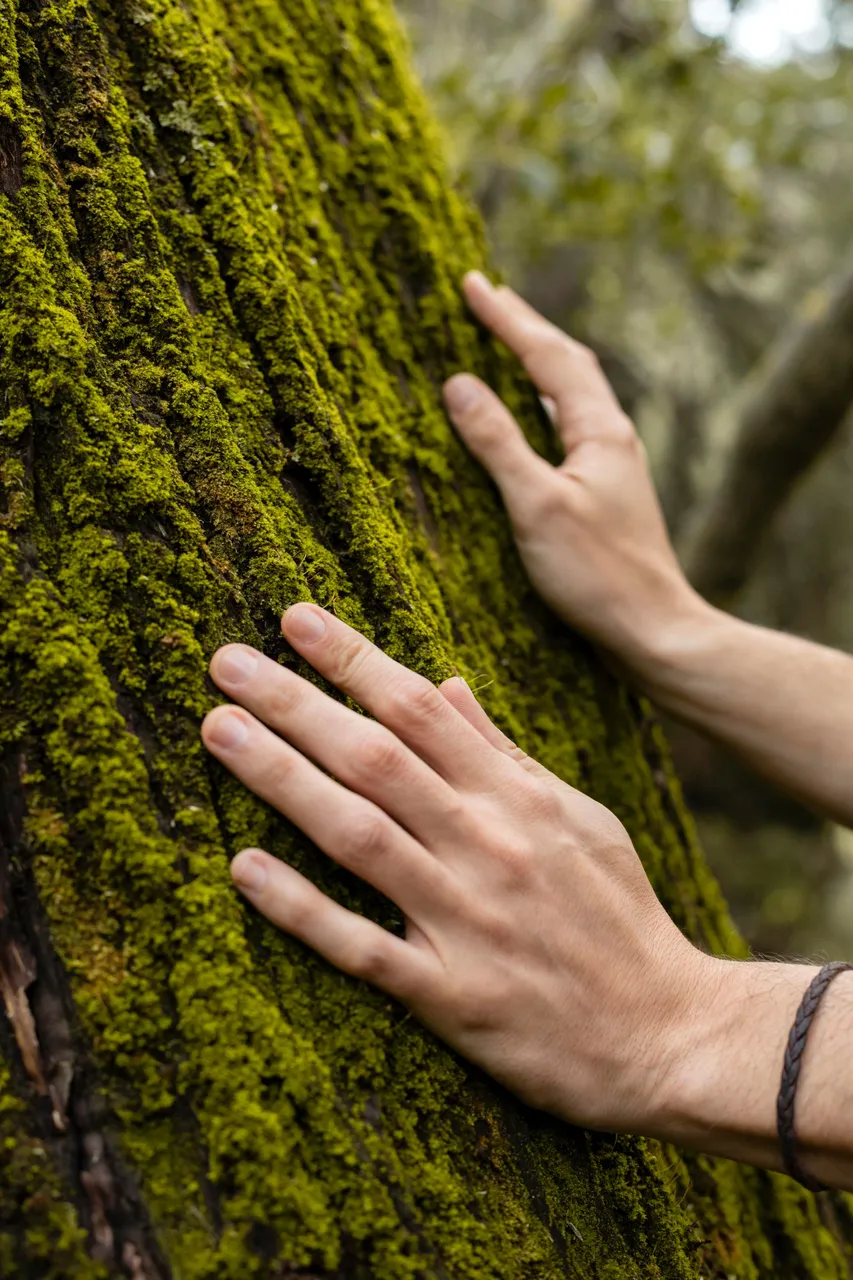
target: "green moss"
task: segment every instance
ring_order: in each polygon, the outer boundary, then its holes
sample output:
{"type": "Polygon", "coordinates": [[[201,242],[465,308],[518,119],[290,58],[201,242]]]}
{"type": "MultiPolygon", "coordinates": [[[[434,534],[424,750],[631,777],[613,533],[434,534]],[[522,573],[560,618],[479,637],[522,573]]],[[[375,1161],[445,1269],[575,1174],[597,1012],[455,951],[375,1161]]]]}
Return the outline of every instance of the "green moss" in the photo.
{"type": "MultiPolygon", "coordinates": [[[[742,954],[718,890],[704,865],[654,722],[531,597],[495,493],[455,440],[440,406],[440,381],[461,367],[491,378],[547,452],[545,427],[513,364],[474,329],[459,303],[458,276],[483,258],[479,225],[450,187],[390,10],[381,0],[127,0],[0,1],[0,117],[21,136],[21,190],[0,197],[0,316],[2,532],[0,543],[0,743],[25,757],[26,822],[17,859],[34,877],[73,996],[81,1036],[174,1276],[187,1280],[316,1271],[361,1279],[540,1280],[560,1276],[843,1276],[843,1249],[803,1194],[776,1178],[662,1152],[651,1143],[584,1136],[525,1112],[466,1068],[387,1000],[348,981],[249,914],[230,889],[227,859],[243,843],[260,843],[304,869],[343,902],[393,924],[390,905],[335,871],[305,841],[204,757],[197,724],[214,699],[205,664],[218,643],[241,638],[290,663],[277,618],[294,599],[315,599],[372,635],[393,655],[437,680],[456,669],[473,680],[495,717],[548,766],[619,811],[673,917],[697,943],[742,954]]],[[[73,1194],[56,1176],[52,1214],[36,1229],[70,1250],[73,1194]]],[[[28,1172],[14,1164],[1,1191],[26,1203],[28,1172]]]]}

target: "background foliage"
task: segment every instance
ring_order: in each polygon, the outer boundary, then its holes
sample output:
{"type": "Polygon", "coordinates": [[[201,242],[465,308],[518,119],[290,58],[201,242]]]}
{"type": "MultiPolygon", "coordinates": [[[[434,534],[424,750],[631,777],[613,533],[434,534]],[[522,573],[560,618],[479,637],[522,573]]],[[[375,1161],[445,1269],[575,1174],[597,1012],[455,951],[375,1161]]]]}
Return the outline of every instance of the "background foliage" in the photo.
{"type": "MultiPolygon", "coordinates": [[[[423,78],[443,120],[459,179],[472,188],[485,216],[500,269],[546,314],[595,346],[649,446],[672,531],[682,547],[719,478],[745,396],[760,383],[766,362],[791,324],[815,314],[849,256],[852,220],[853,4],[833,4],[826,12],[826,38],[768,66],[738,57],[723,40],[707,38],[693,19],[710,5],[679,0],[399,0],[423,78]]],[[[853,836],[826,825],[749,775],[732,760],[674,725],[675,746],[708,851],[751,942],[760,952],[853,954],[853,836]]],[[[746,617],[853,651],[853,419],[767,531],[756,569],[737,607],[746,617]]]]}

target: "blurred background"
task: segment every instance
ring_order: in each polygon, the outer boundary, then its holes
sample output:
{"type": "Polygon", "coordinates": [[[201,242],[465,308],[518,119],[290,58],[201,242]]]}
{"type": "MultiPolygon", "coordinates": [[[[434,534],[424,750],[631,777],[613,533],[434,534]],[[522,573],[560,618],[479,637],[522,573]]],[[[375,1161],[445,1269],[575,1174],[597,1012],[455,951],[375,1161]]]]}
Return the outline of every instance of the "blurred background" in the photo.
{"type": "MultiPolygon", "coordinates": [[[[398,0],[423,81],[444,124],[449,153],[461,182],[474,193],[489,229],[496,261],[508,279],[550,318],[594,347],[648,445],[672,533],[694,579],[707,595],[745,617],[853,652],[853,407],[853,3],[816,0],[398,0]]],[[[853,959],[853,834],[826,824],[684,729],[670,726],[679,767],[708,855],[756,952],[853,959]]]]}

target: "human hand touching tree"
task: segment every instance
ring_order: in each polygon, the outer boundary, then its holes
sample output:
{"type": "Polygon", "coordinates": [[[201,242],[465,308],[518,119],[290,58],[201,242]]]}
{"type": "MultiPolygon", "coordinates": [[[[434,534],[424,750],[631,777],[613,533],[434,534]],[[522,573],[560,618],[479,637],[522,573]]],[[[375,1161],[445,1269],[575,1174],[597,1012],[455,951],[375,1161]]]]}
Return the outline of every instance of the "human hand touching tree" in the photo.
{"type": "Polygon", "coordinates": [[[250,787],[304,830],[331,857],[393,900],[406,916],[406,938],[398,938],[336,905],[297,872],[261,852],[244,852],[233,865],[237,885],[274,921],[352,975],[372,982],[407,1004],[430,1028],[528,1102],[594,1128],[611,1129],[651,1126],[661,1077],[671,1069],[691,1020],[709,960],[689,945],[659,905],[623,825],[603,807],[565,784],[516,750],[490,722],[463,681],[452,680],[440,690],[395,662],[338,619],[314,606],[297,605],[284,617],[284,636],[314,667],[377,718],[360,716],[268,658],[238,645],[219,651],[211,667],[214,680],[244,708],[217,708],[203,727],[206,745],[250,787]]]}
{"type": "Polygon", "coordinates": [[[676,628],[695,626],[709,610],[688,584],[671,544],[648,467],[648,457],[630,419],[624,414],[593,352],[542,318],[512,290],[492,287],[482,274],[472,273],[465,281],[466,298],[475,314],[520,358],[540,394],[548,400],[566,459],[555,468],[533,451],[506,406],[483,382],[469,374],[459,374],[445,385],[446,403],[460,436],[499,486],[515,531],[518,548],[532,583],[557,615],[634,665],[644,666],[676,628]]]}
{"type": "Polygon", "coordinates": [[[519,356],[541,395],[553,401],[553,415],[567,456],[555,469],[531,449],[505,405],[478,379],[464,373],[450,380],[446,389],[448,408],[461,437],[498,484],[514,527],[519,551],[534,585],[556,614],[615,655],[642,689],[664,709],[725,742],[761,772],[817,810],[841,823],[853,824],[853,658],[747,624],[706,604],[689,585],[669,540],[642,444],[591,353],[540,316],[510,289],[496,288],[475,272],[465,280],[465,294],[474,314],[519,356]]]}
{"type": "MultiPolygon", "coordinates": [[[[243,850],[233,863],[234,882],[260,912],[350,975],[370,982],[408,1006],[430,1029],[528,1103],[585,1127],[644,1134],[779,1168],[774,1106],[785,1039],[810,972],[799,966],[735,964],[704,955],[683,937],[658,902],[625,829],[612,814],[532,761],[503,737],[459,679],[438,688],[393,661],[340,620],[312,605],[299,604],[284,615],[283,633],[298,653],[376,718],[360,716],[287,669],[245,646],[226,646],[212,660],[212,678],[236,704],[215,709],[203,724],[204,743],[239,779],[305,831],[321,850],[394,901],[405,916],[405,936],[396,936],[332,901],[301,874],[261,850],[243,850]]],[[[800,1139],[822,1179],[853,1188],[853,1087],[837,1083],[848,1052],[842,1036],[853,1035],[853,984],[838,983],[831,995],[837,1018],[819,1029],[819,1056],[800,1118],[800,1139]]]]}

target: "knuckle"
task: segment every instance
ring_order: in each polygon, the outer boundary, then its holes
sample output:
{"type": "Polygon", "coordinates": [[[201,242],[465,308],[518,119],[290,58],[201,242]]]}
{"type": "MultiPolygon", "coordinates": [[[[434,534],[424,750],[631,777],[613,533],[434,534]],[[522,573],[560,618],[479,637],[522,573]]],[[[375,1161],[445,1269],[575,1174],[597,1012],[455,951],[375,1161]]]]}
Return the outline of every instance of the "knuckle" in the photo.
{"type": "Polygon", "coordinates": [[[299,765],[299,757],[285,748],[273,751],[266,764],[267,780],[273,792],[283,792],[290,789],[295,773],[299,765]]]}
{"type": "Polygon", "coordinates": [[[475,987],[467,986],[459,988],[449,997],[449,1003],[454,1015],[454,1020],[463,1033],[472,1034],[497,1031],[504,1024],[505,1016],[506,990],[495,983],[487,983],[479,982],[475,987]]]}
{"type": "Polygon", "coordinates": [[[614,413],[611,425],[612,438],[617,442],[636,449],[638,456],[644,455],[644,450],[633,422],[624,412],[618,410],[614,413]]]}
{"type": "Polygon", "coordinates": [[[529,889],[533,879],[534,862],[531,850],[519,844],[505,844],[496,852],[496,861],[500,867],[505,885],[511,893],[519,893],[529,889]]]}
{"type": "Polygon", "coordinates": [[[393,958],[388,947],[384,943],[374,942],[360,948],[350,966],[350,971],[360,979],[378,987],[386,986],[391,979],[393,967],[393,958]]]}
{"type": "Polygon", "coordinates": [[[451,830],[455,833],[458,839],[473,843],[476,837],[476,820],[469,807],[467,800],[453,788],[448,788],[443,801],[441,811],[441,816],[446,829],[451,830]]]}
{"type": "Polygon", "coordinates": [[[389,691],[387,705],[387,714],[392,723],[405,725],[429,719],[446,710],[446,702],[440,691],[426,679],[416,678],[401,683],[389,691]]]}
{"type": "MultiPolygon", "coordinates": [[[[526,817],[530,814],[539,814],[552,812],[557,802],[557,795],[555,789],[547,781],[522,767],[513,783],[513,801],[526,817]]],[[[524,756],[525,761],[531,758],[524,756]]]]}
{"type": "Polygon", "coordinates": [[[361,811],[350,821],[345,839],[343,861],[352,869],[356,870],[373,862],[380,853],[387,847],[388,837],[387,821],[379,811],[367,808],[361,811]]]}
{"type": "MultiPolygon", "coordinates": [[[[561,805],[555,789],[529,775],[525,772],[525,781],[530,784],[519,788],[517,814],[525,827],[533,827],[541,833],[546,832],[556,834],[555,829],[560,830],[565,826],[566,815],[561,805]]],[[[510,848],[520,861],[530,861],[534,856],[532,845],[528,848],[523,843],[515,842],[510,848]]]]}
{"type": "Polygon", "coordinates": [[[555,476],[539,487],[536,494],[532,495],[531,508],[535,513],[537,519],[552,519],[565,513],[569,506],[570,495],[568,486],[562,479],[555,476]]]}
{"type": "Polygon", "coordinates": [[[531,807],[537,816],[546,820],[563,822],[565,816],[565,797],[560,787],[555,784],[554,778],[550,776],[546,777],[528,773],[524,793],[531,807]]]}
{"type": "Polygon", "coordinates": [[[282,671],[281,677],[273,683],[267,694],[269,700],[268,705],[270,716],[275,719],[286,718],[299,708],[303,698],[304,683],[297,677],[292,677],[291,673],[282,671]]]}
{"type": "Polygon", "coordinates": [[[540,357],[555,358],[562,361],[576,353],[578,344],[561,330],[547,322],[538,329],[536,344],[536,352],[540,357]]]}
{"type": "Polygon", "coordinates": [[[316,904],[308,896],[296,896],[290,900],[287,906],[287,926],[298,937],[305,937],[312,936],[320,914],[316,904]]]}
{"type": "Polygon", "coordinates": [[[334,670],[334,681],[344,687],[350,685],[357,676],[371,651],[371,646],[362,636],[355,634],[347,634],[340,640],[333,660],[334,670]]]}
{"type": "Polygon", "coordinates": [[[471,424],[475,431],[474,438],[481,448],[486,449],[494,448],[504,439],[507,433],[507,420],[494,404],[486,404],[478,408],[472,416],[471,424]]]}
{"type": "Polygon", "coordinates": [[[361,776],[370,778],[377,777],[386,781],[398,775],[403,767],[404,757],[402,746],[391,734],[381,730],[368,732],[356,753],[357,768],[361,776]]]}

